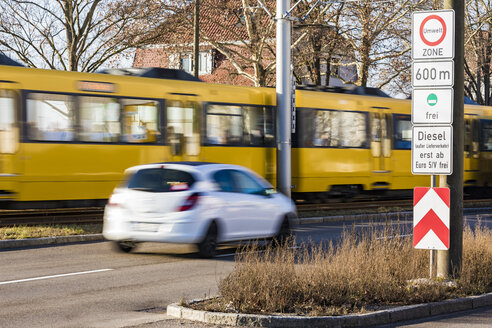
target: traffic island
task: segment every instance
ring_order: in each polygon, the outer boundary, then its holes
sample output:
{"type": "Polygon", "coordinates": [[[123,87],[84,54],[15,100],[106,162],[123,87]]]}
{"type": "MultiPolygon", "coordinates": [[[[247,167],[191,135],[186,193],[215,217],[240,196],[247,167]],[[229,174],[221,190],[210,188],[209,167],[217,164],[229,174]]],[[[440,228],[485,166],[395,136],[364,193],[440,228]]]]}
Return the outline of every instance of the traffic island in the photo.
{"type": "Polygon", "coordinates": [[[190,308],[205,300],[197,300],[190,302],[186,306],[175,303],[167,306],[167,315],[183,319],[218,325],[261,327],[360,327],[389,324],[405,321],[419,319],[461,311],[469,310],[487,306],[492,306],[492,293],[449,300],[424,304],[401,306],[367,313],[336,316],[301,316],[278,314],[265,315],[255,314],[231,313],[204,311],[190,308]]]}
{"type": "Polygon", "coordinates": [[[349,229],[338,244],[297,244],[295,240],[276,247],[259,248],[255,243],[236,254],[236,264],[233,271],[218,283],[218,297],[197,301],[170,305],[167,309],[169,316],[209,323],[236,326],[277,327],[355,327],[379,325],[411,320],[492,305],[492,230],[478,224],[473,231],[468,227],[464,233],[464,264],[460,276],[450,281],[439,278],[421,278],[428,275],[429,253],[414,248],[405,231],[394,230],[391,226],[384,230],[361,231],[349,229]]]}

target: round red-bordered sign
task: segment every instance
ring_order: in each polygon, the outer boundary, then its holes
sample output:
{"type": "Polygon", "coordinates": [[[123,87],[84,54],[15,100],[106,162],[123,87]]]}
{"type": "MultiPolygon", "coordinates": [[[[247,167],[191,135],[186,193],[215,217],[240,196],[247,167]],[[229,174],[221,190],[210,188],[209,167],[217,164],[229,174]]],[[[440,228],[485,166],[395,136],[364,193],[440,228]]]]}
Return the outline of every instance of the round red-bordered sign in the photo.
{"type": "Polygon", "coordinates": [[[440,16],[436,15],[430,15],[425,18],[422,22],[419,30],[421,39],[426,45],[431,46],[435,46],[440,44],[444,39],[447,31],[445,22],[440,16]],[[442,26],[443,30],[441,37],[438,40],[434,41],[430,41],[426,39],[423,32],[423,28],[426,23],[431,19],[435,19],[439,21],[439,22],[442,26]]]}

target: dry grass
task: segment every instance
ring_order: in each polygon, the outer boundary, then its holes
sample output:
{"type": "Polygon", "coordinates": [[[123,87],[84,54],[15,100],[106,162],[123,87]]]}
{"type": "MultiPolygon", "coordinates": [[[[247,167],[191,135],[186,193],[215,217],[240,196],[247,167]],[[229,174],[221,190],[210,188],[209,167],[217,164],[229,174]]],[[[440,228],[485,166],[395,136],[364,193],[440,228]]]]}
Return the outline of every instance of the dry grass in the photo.
{"type": "Polygon", "coordinates": [[[492,234],[490,229],[480,226],[473,232],[468,227],[464,233],[463,273],[453,288],[440,283],[432,283],[416,285],[408,282],[418,278],[427,278],[429,274],[429,251],[413,249],[411,238],[391,237],[405,233],[388,228],[380,232],[374,230],[362,235],[348,231],[339,245],[316,245],[310,243],[297,248],[270,248],[260,251],[253,245],[238,258],[234,271],[219,283],[219,299],[200,305],[209,310],[249,313],[293,313],[305,315],[337,315],[362,311],[389,306],[435,301],[458,296],[488,292],[492,290],[492,234]]]}
{"type": "Polygon", "coordinates": [[[461,291],[467,294],[478,294],[492,291],[492,230],[480,224],[473,231],[468,227],[465,228],[463,236],[464,241],[463,246],[463,267],[460,278],[458,282],[461,291]]]}
{"type": "Polygon", "coordinates": [[[86,224],[84,225],[50,225],[28,226],[24,226],[0,227],[0,240],[15,239],[21,239],[34,238],[49,237],[64,236],[75,235],[90,234],[101,233],[102,229],[102,224],[86,224]]]}

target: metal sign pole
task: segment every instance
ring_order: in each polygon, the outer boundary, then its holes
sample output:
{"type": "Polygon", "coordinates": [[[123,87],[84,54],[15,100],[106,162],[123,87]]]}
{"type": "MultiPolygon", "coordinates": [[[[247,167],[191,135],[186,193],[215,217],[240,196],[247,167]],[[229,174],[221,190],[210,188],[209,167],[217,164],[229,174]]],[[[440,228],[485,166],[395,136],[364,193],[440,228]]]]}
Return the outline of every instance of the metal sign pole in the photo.
{"type": "Polygon", "coordinates": [[[276,18],[277,22],[276,65],[276,83],[277,107],[277,189],[284,194],[289,197],[291,196],[291,98],[292,97],[291,84],[291,25],[287,15],[290,5],[290,0],[277,0],[277,11],[276,18]]]}
{"type": "MultiPolygon", "coordinates": [[[[276,133],[277,151],[277,189],[288,197],[291,197],[291,133],[295,132],[295,121],[292,120],[294,114],[291,109],[295,107],[295,89],[292,85],[291,52],[291,21],[301,21],[307,18],[307,17],[321,1],[316,1],[307,13],[301,19],[291,17],[291,11],[302,1],[299,1],[290,9],[291,0],[277,0],[276,5],[277,9],[276,14],[276,83],[277,107],[276,121],[277,129],[276,133]]],[[[257,0],[261,8],[271,17],[272,16],[262,1],[263,0],[257,0]]]]}
{"type": "MultiPolygon", "coordinates": [[[[431,250],[430,251],[430,279],[432,279],[435,277],[436,259],[437,251],[433,249],[431,250]]],[[[431,186],[432,188],[436,188],[437,186],[436,179],[436,175],[431,175],[431,186]]]]}

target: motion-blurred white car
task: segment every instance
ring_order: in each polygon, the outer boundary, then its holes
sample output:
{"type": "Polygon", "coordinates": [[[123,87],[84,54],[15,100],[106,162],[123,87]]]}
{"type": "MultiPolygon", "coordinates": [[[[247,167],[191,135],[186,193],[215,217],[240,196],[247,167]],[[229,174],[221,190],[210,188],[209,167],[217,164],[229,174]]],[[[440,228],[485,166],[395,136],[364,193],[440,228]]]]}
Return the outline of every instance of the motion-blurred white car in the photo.
{"type": "Polygon", "coordinates": [[[126,178],[122,185],[116,187],[105,208],[103,234],[106,239],[115,241],[121,251],[129,252],[140,242],[195,243],[201,255],[205,257],[214,257],[217,243],[262,238],[272,238],[281,242],[290,234],[291,220],[296,217],[296,208],[292,201],[281,193],[277,193],[268,182],[250,170],[240,166],[199,162],[169,162],[136,166],[125,170],[126,178]]]}

